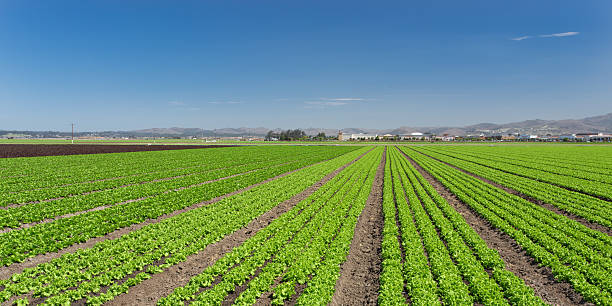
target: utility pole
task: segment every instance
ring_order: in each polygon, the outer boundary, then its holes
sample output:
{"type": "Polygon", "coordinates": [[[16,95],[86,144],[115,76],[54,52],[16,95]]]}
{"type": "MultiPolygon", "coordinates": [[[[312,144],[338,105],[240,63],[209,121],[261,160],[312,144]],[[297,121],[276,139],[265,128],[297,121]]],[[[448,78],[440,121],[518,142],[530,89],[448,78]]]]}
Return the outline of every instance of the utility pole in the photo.
{"type": "Polygon", "coordinates": [[[74,143],[74,123],[70,124],[72,125],[72,132],[71,141],[73,145],[74,143]]]}

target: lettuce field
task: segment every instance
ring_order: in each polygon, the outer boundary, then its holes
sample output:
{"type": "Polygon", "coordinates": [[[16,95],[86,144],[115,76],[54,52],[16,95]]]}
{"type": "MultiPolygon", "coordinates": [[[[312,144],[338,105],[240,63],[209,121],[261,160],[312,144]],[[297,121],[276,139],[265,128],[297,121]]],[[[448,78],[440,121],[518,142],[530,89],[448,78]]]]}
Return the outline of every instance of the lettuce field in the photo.
{"type": "Polygon", "coordinates": [[[260,146],[197,148],[155,151],[0,158],[0,304],[5,305],[231,305],[547,305],[612,305],[612,145],[439,145],[417,144],[357,146],[347,145],[260,146]]]}

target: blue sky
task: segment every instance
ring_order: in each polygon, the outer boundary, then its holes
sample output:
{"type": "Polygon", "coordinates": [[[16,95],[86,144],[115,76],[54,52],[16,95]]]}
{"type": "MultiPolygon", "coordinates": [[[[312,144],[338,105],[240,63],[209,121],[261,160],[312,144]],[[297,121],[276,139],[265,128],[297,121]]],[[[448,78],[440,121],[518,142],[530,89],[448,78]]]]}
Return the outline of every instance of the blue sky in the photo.
{"type": "Polygon", "coordinates": [[[70,130],[70,122],[75,122],[79,130],[123,130],[170,126],[213,128],[249,126],[274,128],[343,127],[388,128],[403,126],[453,126],[487,122],[506,122],[537,118],[546,119],[578,118],[612,112],[612,1],[210,1],[50,1],[0,0],[0,129],[70,130]]]}

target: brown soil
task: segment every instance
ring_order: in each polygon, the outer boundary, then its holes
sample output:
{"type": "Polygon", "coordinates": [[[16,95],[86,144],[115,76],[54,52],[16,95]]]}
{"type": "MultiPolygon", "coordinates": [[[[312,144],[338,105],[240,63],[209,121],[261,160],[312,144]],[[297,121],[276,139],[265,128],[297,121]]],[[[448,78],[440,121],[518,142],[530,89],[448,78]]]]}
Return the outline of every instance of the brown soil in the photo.
{"type": "Polygon", "coordinates": [[[150,219],[143,222],[119,229],[100,237],[93,238],[83,243],[72,245],[59,251],[39,255],[26,259],[22,262],[13,264],[7,267],[0,267],[0,279],[7,279],[13,274],[22,272],[24,269],[34,267],[39,264],[47,262],[60,257],[64,254],[74,252],[81,249],[89,248],[102,241],[112,239],[116,239],[128,233],[139,229],[147,225],[160,222],[166,219],[187,211],[217,202],[223,199],[246,191],[271,181],[291,174],[302,169],[313,166],[326,161],[322,161],[307,166],[284,173],[274,177],[252,185],[226,194],[173,212],[159,217],[155,219],[150,219]]]}
{"type": "Polygon", "coordinates": [[[128,152],[151,151],[170,150],[193,149],[209,148],[234,147],[234,145],[101,145],[61,144],[57,145],[45,144],[0,144],[0,158],[28,157],[43,156],[73,155],[80,154],[90,154],[111,153],[128,152]]]}
{"type": "Polygon", "coordinates": [[[281,203],[269,211],[258,217],[246,226],[235,232],[227,236],[218,242],[208,246],[202,251],[188,257],[186,261],[182,262],[171,267],[161,273],[155,274],[149,279],[136,286],[130,288],[128,293],[119,296],[106,304],[113,305],[152,305],[160,298],[172,293],[175,288],[185,286],[191,278],[197,275],[233,249],[252,237],[260,230],[266,227],[274,220],[281,215],[287,212],[297,204],[309,196],[344,169],[366,154],[363,154],[358,158],[339,168],[322,179],[299,194],[286,201],[281,203]]]}
{"type": "Polygon", "coordinates": [[[491,225],[483,219],[467,205],[463,202],[412,159],[404,154],[404,155],[428,181],[435,189],[455,210],[461,214],[466,221],[486,243],[488,247],[498,251],[506,265],[506,269],[510,271],[525,281],[527,285],[534,289],[536,295],[541,298],[547,303],[554,305],[566,305],[587,304],[581,295],[576,292],[569,283],[561,283],[556,281],[550,268],[546,267],[540,267],[538,263],[531,257],[509,236],[491,225]]]}
{"type": "Polygon", "coordinates": [[[331,305],[377,305],[379,282],[379,277],[381,269],[381,251],[383,220],[382,208],[383,194],[384,172],[386,157],[386,148],[380,163],[365,207],[358,219],[347,259],[341,266],[339,279],[336,284],[334,296],[332,298],[331,305]]]}
{"type": "Polygon", "coordinates": [[[472,173],[448,163],[435,158],[423,153],[419,153],[443,163],[449,166],[473,177],[503,190],[509,193],[520,197],[530,202],[540,206],[549,210],[553,212],[567,217],[568,218],[580,223],[585,226],[591,229],[605,233],[612,236],[612,229],[606,226],[590,221],[566,211],[563,210],[553,205],[531,197],[513,189],[509,188],[490,180],[472,173]]]}

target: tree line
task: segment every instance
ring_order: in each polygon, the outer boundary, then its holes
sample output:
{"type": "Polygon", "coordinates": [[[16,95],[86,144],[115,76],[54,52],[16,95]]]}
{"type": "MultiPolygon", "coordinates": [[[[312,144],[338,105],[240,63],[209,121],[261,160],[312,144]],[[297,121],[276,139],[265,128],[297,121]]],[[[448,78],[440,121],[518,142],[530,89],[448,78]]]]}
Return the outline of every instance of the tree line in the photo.
{"type": "Polygon", "coordinates": [[[278,132],[272,131],[268,132],[265,138],[266,141],[273,141],[277,140],[284,141],[309,140],[325,140],[329,137],[326,137],[325,133],[321,132],[314,136],[309,136],[303,131],[299,129],[295,129],[293,130],[289,129],[287,130],[278,132]]]}

